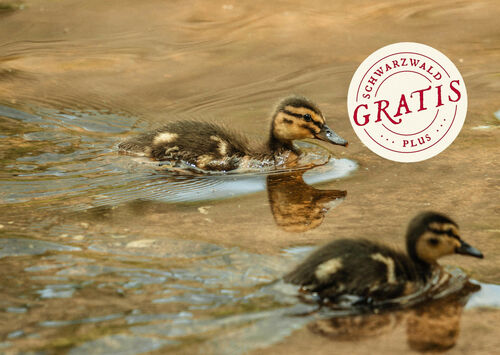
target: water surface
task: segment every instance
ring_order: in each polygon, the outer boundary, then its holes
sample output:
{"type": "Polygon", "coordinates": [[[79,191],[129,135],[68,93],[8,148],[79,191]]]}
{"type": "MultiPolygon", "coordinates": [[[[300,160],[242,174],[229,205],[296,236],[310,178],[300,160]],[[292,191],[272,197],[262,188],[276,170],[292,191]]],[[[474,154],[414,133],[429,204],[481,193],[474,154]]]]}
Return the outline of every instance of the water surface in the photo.
{"type": "Polygon", "coordinates": [[[254,352],[276,354],[330,353],[333,346],[337,352],[399,354],[430,351],[493,353],[500,345],[497,334],[499,269],[498,178],[498,133],[500,33],[497,25],[500,9],[495,1],[458,2],[321,1],[311,4],[294,1],[258,2],[68,1],[56,2],[36,1],[4,2],[0,15],[0,81],[0,263],[3,271],[0,284],[0,351],[9,354],[167,353],[240,354],[254,352]],[[459,286],[419,305],[375,314],[330,313],[297,300],[297,288],[274,282],[317,246],[335,238],[363,237],[401,247],[407,221],[419,211],[429,209],[446,212],[459,222],[463,237],[486,254],[483,261],[454,256],[443,260],[459,286]],[[419,41],[441,50],[457,65],[467,84],[470,110],[459,138],[444,152],[429,161],[411,164],[394,163],[375,156],[358,141],[347,118],[346,93],[352,74],[363,59],[379,47],[398,41],[419,41]],[[322,108],[329,126],[349,141],[349,148],[303,145],[313,154],[333,156],[329,163],[308,171],[218,176],[188,176],[175,174],[116,153],[120,140],[176,119],[217,120],[260,141],[267,137],[270,115],[279,99],[294,93],[310,97],[322,108]]]}

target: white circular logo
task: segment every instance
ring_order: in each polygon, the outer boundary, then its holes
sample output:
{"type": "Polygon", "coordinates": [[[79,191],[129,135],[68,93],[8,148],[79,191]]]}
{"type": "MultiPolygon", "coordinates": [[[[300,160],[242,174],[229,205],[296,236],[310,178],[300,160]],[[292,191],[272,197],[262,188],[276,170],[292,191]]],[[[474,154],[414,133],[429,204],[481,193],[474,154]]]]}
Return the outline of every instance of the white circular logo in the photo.
{"type": "Polygon", "coordinates": [[[463,125],[467,110],[467,95],[464,80],[456,67],[444,54],[429,46],[417,43],[404,42],[389,45],[374,52],[359,66],[351,81],[348,94],[348,110],[351,123],[360,140],[371,150],[384,158],[400,162],[415,162],[428,159],[438,154],[448,147],[458,135],[463,125]]]}

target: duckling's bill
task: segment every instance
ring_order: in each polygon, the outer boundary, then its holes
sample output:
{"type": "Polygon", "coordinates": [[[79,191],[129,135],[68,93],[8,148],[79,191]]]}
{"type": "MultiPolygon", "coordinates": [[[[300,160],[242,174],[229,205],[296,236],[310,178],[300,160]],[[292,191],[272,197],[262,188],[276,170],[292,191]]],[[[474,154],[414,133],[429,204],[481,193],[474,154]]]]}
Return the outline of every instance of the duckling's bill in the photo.
{"type": "Polygon", "coordinates": [[[479,258],[483,258],[483,255],[479,250],[472,246],[462,240],[460,240],[460,246],[455,249],[455,253],[460,254],[467,255],[479,258]]]}
{"type": "Polygon", "coordinates": [[[348,145],[348,142],[337,134],[325,124],[324,124],[320,132],[314,135],[316,139],[331,143],[337,145],[341,145],[345,147],[349,146],[348,145]]]}

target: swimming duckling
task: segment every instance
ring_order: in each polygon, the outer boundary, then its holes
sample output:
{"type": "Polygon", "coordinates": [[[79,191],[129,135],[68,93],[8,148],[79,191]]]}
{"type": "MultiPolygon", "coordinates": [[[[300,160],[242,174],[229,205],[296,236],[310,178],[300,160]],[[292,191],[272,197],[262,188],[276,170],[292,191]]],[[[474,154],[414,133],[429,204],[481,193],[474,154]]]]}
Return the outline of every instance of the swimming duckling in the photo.
{"type": "Polygon", "coordinates": [[[265,162],[269,165],[285,165],[297,159],[301,152],[292,144],[293,140],[312,138],[347,147],[347,142],[327,126],[323,115],[317,106],[305,98],[298,96],[294,96],[285,99],[279,104],[272,118],[270,136],[267,142],[260,146],[253,146],[246,137],[230,131],[224,127],[212,123],[192,121],[181,121],[173,122],[153,131],[120,143],[119,150],[151,158],[160,161],[184,162],[201,169],[220,171],[226,171],[233,170],[254,160],[265,162]]]}
{"type": "Polygon", "coordinates": [[[457,224],[449,218],[441,214],[432,212],[424,212],[413,218],[409,224],[406,235],[407,255],[391,248],[368,240],[360,239],[355,240],[347,239],[336,240],[315,251],[301,264],[294,270],[284,277],[284,281],[301,286],[303,291],[316,292],[321,299],[334,301],[343,295],[354,295],[359,296],[366,300],[381,300],[401,296],[414,292],[417,286],[424,285],[438,266],[437,259],[443,256],[453,254],[463,254],[483,258],[481,252],[460,239],[457,224]]]}

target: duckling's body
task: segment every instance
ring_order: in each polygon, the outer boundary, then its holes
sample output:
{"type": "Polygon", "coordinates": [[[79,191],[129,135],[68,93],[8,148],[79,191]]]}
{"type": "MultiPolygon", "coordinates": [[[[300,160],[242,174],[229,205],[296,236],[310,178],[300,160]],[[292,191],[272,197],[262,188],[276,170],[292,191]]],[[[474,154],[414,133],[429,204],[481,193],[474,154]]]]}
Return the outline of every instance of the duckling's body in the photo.
{"type": "Polygon", "coordinates": [[[352,240],[344,239],[334,241],[317,250],[293,271],[284,277],[284,281],[302,286],[304,290],[317,293],[323,299],[333,300],[345,294],[359,296],[367,299],[380,300],[396,297],[413,292],[417,287],[426,283],[434,270],[438,265],[436,261],[439,257],[455,253],[464,254],[482,258],[482,254],[476,249],[461,240],[458,235],[458,227],[455,222],[443,215],[431,212],[427,212],[419,215],[412,220],[408,228],[406,239],[408,255],[386,246],[363,239],[352,240]]]}
{"type": "Polygon", "coordinates": [[[246,137],[236,132],[232,132],[223,126],[212,123],[193,121],[176,121],[168,124],[156,130],[120,144],[120,149],[146,156],[159,161],[181,161],[195,166],[200,169],[226,171],[237,169],[247,160],[252,159],[270,163],[280,159],[288,159],[299,156],[293,147],[276,149],[272,152],[264,146],[253,146],[246,137]]]}
{"type": "Polygon", "coordinates": [[[162,161],[184,162],[201,169],[209,170],[228,171],[243,166],[251,160],[261,161],[265,165],[277,165],[286,164],[297,159],[301,152],[293,144],[293,140],[297,139],[314,138],[345,146],[347,142],[337,135],[326,126],[323,116],[317,107],[305,98],[295,96],[283,100],[277,108],[272,120],[270,136],[268,141],[259,145],[253,144],[244,136],[230,130],[223,126],[212,123],[193,121],[180,121],[170,123],[160,128],[123,142],[119,146],[120,150],[162,161]]]}
{"type": "Polygon", "coordinates": [[[347,294],[373,298],[395,297],[403,293],[408,282],[422,281],[422,274],[406,255],[391,248],[363,239],[358,240],[342,239],[330,243],[314,253],[301,265],[294,271],[285,277],[285,281],[303,286],[306,290],[318,293],[321,298],[333,299],[342,294],[347,294]]]}

